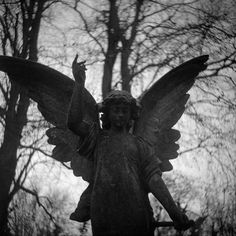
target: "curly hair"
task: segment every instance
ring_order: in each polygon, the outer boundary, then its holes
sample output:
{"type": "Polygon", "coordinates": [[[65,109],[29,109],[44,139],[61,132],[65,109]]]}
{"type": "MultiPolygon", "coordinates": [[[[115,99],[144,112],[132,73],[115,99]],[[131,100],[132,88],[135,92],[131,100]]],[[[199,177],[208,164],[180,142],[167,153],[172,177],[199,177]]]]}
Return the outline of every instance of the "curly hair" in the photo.
{"type": "Polygon", "coordinates": [[[101,117],[102,124],[102,128],[104,129],[108,129],[110,128],[109,111],[110,106],[116,104],[122,103],[130,105],[131,113],[131,118],[129,123],[128,124],[127,128],[128,130],[131,128],[132,122],[133,121],[137,120],[139,116],[140,106],[137,102],[135,98],[128,92],[126,91],[122,91],[114,90],[108,94],[102,103],[100,108],[99,111],[103,113],[101,117]]]}

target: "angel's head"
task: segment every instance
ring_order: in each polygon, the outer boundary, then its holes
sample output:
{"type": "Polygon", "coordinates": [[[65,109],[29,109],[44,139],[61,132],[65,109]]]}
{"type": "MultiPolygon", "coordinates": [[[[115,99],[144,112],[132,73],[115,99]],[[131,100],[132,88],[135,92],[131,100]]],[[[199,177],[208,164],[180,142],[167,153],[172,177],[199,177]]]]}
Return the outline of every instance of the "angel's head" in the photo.
{"type": "Polygon", "coordinates": [[[132,122],[138,119],[138,116],[140,108],[135,98],[133,98],[131,94],[126,91],[111,91],[107,96],[102,103],[102,105],[100,111],[103,113],[101,117],[102,125],[103,129],[109,129],[112,123],[118,127],[125,127],[128,131],[132,125],[132,122]]]}

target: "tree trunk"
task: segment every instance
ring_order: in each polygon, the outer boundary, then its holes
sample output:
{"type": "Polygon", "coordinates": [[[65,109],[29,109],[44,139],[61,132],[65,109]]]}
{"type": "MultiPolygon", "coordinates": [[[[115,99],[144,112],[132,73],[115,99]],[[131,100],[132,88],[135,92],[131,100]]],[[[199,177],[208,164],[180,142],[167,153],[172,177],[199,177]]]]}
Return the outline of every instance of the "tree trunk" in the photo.
{"type": "Polygon", "coordinates": [[[102,93],[104,99],[111,90],[112,78],[113,69],[115,61],[117,57],[118,51],[118,45],[120,34],[119,21],[118,14],[118,10],[116,5],[116,1],[112,0],[109,1],[110,4],[109,15],[109,20],[107,24],[108,42],[108,46],[107,51],[105,57],[105,61],[103,70],[102,87],[102,93]]]}
{"type": "Polygon", "coordinates": [[[129,51],[125,50],[123,52],[122,50],[121,57],[121,70],[122,86],[122,90],[124,90],[130,92],[131,88],[131,83],[130,85],[131,79],[131,77],[129,69],[128,60],[128,59],[130,55],[129,51]]]}
{"type": "MultiPolygon", "coordinates": [[[[8,224],[8,207],[16,191],[11,191],[11,187],[14,180],[17,163],[17,150],[20,143],[21,135],[23,128],[27,121],[27,111],[30,103],[25,91],[24,91],[15,83],[11,82],[11,87],[9,96],[9,100],[7,100],[7,110],[5,118],[5,127],[3,143],[0,149],[0,184],[1,188],[0,195],[0,236],[9,235],[8,224]]],[[[47,0],[30,1],[31,6],[22,1],[21,6],[23,22],[23,40],[22,51],[18,54],[25,59],[28,55],[30,59],[36,61],[37,59],[37,45],[38,37],[43,10],[43,6],[47,0]]],[[[17,48],[12,50],[17,51],[17,48]]]]}
{"type": "Polygon", "coordinates": [[[103,98],[105,98],[107,94],[111,91],[112,77],[113,69],[116,58],[116,55],[112,55],[112,49],[110,54],[110,52],[108,52],[108,53],[105,60],[104,67],[104,71],[102,81],[102,92],[103,98]]]}
{"type": "Polygon", "coordinates": [[[6,123],[4,135],[4,139],[2,145],[0,149],[0,181],[1,185],[0,202],[0,224],[1,226],[0,231],[0,235],[7,235],[7,230],[8,208],[9,204],[13,197],[10,194],[10,190],[12,182],[15,176],[15,171],[17,163],[17,149],[19,145],[22,131],[23,127],[26,123],[27,119],[26,115],[29,104],[29,99],[24,93],[20,93],[19,87],[15,84],[12,84],[10,94],[10,99],[5,121],[6,123]],[[20,95],[19,103],[17,106],[17,103],[20,95]]]}

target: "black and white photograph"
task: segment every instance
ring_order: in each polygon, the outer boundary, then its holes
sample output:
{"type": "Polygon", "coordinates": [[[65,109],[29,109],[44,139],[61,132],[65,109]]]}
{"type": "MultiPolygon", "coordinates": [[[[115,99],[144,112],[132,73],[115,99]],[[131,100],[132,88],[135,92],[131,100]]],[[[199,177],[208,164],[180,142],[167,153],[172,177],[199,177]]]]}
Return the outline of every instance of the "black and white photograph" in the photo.
{"type": "Polygon", "coordinates": [[[236,236],[236,0],[55,0],[0,0],[0,236],[236,236]]]}

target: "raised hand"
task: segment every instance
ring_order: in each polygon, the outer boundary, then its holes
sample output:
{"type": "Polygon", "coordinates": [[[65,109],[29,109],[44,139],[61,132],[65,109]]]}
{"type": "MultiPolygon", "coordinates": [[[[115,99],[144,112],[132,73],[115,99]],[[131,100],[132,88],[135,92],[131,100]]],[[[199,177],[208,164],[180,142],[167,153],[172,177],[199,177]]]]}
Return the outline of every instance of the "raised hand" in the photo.
{"type": "Polygon", "coordinates": [[[78,54],[76,54],[75,58],[72,64],[72,69],[73,75],[75,79],[75,81],[79,83],[80,85],[84,85],[86,77],[85,71],[87,70],[85,64],[86,61],[79,62],[79,63],[77,62],[78,56],[78,54]]]}

